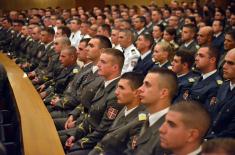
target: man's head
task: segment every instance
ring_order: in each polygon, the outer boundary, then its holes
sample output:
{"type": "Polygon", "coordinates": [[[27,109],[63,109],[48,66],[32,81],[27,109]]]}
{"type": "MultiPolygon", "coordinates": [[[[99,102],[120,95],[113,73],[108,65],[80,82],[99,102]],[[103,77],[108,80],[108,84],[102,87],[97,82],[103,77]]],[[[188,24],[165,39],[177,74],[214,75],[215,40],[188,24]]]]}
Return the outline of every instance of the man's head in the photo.
{"type": "Polygon", "coordinates": [[[137,49],[139,50],[141,54],[143,54],[150,50],[151,50],[152,46],[154,42],[154,40],[152,36],[153,35],[147,34],[142,34],[137,38],[136,45],[137,49]]]}
{"type": "Polygon", "coordinates": [[[165,118],[165,121],[159,129],[160,135],[160,144],[163,148],[171,150],[174,154],[179,155],[184,154],[188,154],[198,148],[202,142],[203,138],[205,135],[210,125],[210,116],[206,110],[199,104],[201,103],[196,103],[193,101],[182,101],[171,106],[170,109],[165,118]]]}
{"type": "Polygon", "coordinates": [[[234,85],[235,81],[235,49],[233,49],[229,51],[228,52],[225,57],[225,62],[223,68],[223,75],[225,79],[227,79],[231,80],[231,81],[234,85]]]}
{"type": "Polygon", "coordinates": [[[177,78],[174,72],[171,71],[167,69],[161,68],[156,68],[158,69],[153,69],[149,71],[144,80],[144,81],[143,85],[139,88],[140,92],[141,103],[142,103],[146,106],[150,113],[153,113],[163,109],[167,107],[171,104],[172,99],[175,95],[177,91],[177,78]]]}
{"type": "Polygon", "coordinates": [[[134,104],[139,104],[140,102],[139,93],[138,89],[143,83],[144,76],[142,74],[133,72],[127,72],[122,75],[116,89],[115,94],[117,98],[117,102],[122,105],[126,105],[126,106],[134,104]]]}
{"type": "Polygon", "coordinates": [[[183,50],[178,50],[175,55],[172,62],[172,71],[173,71],[178,75],[186,74],[191,70],[192,66],[194,63],[194,56],[191,52],[183,50]]]}
{"type": "Polygon", "coordinates": [[[233,155],[235,151],[235,140],[231,138],[217,138],[215,139],[214,139],[207,141],[203,143],[202,148],[201,154],[204,155],[233,155]]]}
{"type": "Polygon", "coordinates": [[[196,68],[200,70],[203,74],[208,73],[216,69],[218,60],[219,60],[219,52],[217,48],[210,46],[206,46],[208,47],[201,47],[196,54],[195,60],[196,68]]]}
{"type": "Polygon", "coordinates": [[[107,24],[103,24],[99,26],[97,30],[97,35],[102,35],[109,38],[111,34],[111,27],[107,24]]]}
{"type": "Polygon", "coordinates": [[[88,58],[95,63],[97,63],[101,54],[102,50],[102,49],[107,48],[111,48],[112,46],[112,45],[110,41],[107,37],[99,35],[98,35],[94,37],[89,41],[87,48],[86,46],[86,48],[88,52],[88,58]]]}
{"type": "Polygon", "coordinates": [[[39,26],[35,26],[32,30],[31,37],[36,41],[40,40],[41,36],[41,28],[39,26]]]}
{"type": "Polygon", "coordinates": [[[146,24],[146,20],[144,16],[139,16],[135,18],[133,24],[135,30],[139,31],[143,28],[144,28],[146,24]]]}
{"type": "Polygon", "coordinates": [[[85,65],[88,61],[89,62],[88,56],[88,52],[86,48],[88,44],[88,43],[90,40],[90,38],[85,38],[87,39],[82,39],[79,44],[77,49],[77,53],[78,59],[84,63],[85,65]]]}
{"type": "Polygon", "coordinates": [[[99,75],[104,77],[106,81],[107,80],[111,80],[118,77],[120,74],[123,66],[124,60],[124,54],[120,51],[116,49],[108,48],[104,49],[103,49],[101,54],[100,57],[99,61],[97,65],[99,69],[98,72],[99,75]]]}
{"type": "Polygon", "coordinates": [[[162,13],[160,9],[157,9],[153,10],[151,15],[153,23],[154,22],[155,23],[159,22],[162,18],[162,13]]]}
{"type": "Polygon", "coordinates": [[[80,28],[81,24],[81,20],[77,19],[72,19],[70,22],[70,30],[73,32],[77,32],[80,28]]]}
{"type": "Polygon", "coordinates": [[[212,27],[208,26],[207,26],[200,28],[198,34],[197,40],[199,45],[202,46],[207,46],[211,44],[213,36],[213,31],[212,27]]]}
{"type": "Polygon", "coordinates": [[[83,35],[85,35],[89,33],[89,28],[91,27],[91,23],[86,21],[85,21],[81,23],[81,28],[80,28],[82,36],[83,35]]]}
{"type": "Polygon", "coordinates": [[[152,36],[155,38],[153,39],[157,39],[162,38],[164,30],[164,26],[162,25],[154,25],[153,27],[152,36]]]}
{"type": "Polygon", "coordinates": [[[53,28],[48,27],[48,28],[43,29],[41,32],[41,41],[46,44],[52,42],[54,38],[55,32],[53,28]]]}
{"type": "Polygon", "coordinates": [[[196,32],[196,27],[192,24],[187,24],[185,25],[184,25],[182,30],[181,37],[182,41],[187,43],[188,42],[192,40],[193,39],[194,39],[196,32]]]}
{"type": "Polygon", "coordinates": [[[227,51],[232,49],[235,48],[235,30],[231,30],[229,31],[225,34],[224,45],[224,49],[227,51]]]}
{"type": "Polygon", "coordinates": [[[54,42],[54,49],[56,53],[60,53],[63,48],[66,48],[70,46],[71,44],[70,40],[66,37],[58,37],[60,38],[56,38],[54,42]]]}
{"type": "Polygon", "coordinates": [[[179,17],[175,15],[171,15],[169,19],[168,27],[169,26],[174,28],[178,26],[179,22],[179,17]]]}
{"type": "Polygon", "coordinates": [[[113,28],[111,34],[111,40],[114,45],[118,45],[120,43],[118,43],[119,29],[113,28]]]}
{"type": "Polygon", "coordinates": [[[62,63],[64,67],[68,67],[72,65],[76,64],[77,56],[76,50],[77,51],[75,47],[71,46],[70,47],[64,48],[62,50],[60,54],[60,58],[59,59],[61,63],[62,63]]]}
{"type": "Polygon", "coordinates": [[[71,32],[71,30],[66,26],[60,26],[62,27],[58,27],[55,35],[55,38],[60,37],[64,36],[62,37],[68,37],[69,39],[71,32]]]}
{"type": "Polygon", "coordinates": [[[134,35],[131,30],[121,30],[119,33],[118,41],[120,45],[122,48],[126,48],[130,46],[134,41],[134,35]]]}
{"type": "Polygon", "coordinates": [[[213,33],[215,34],[219,33],[223,31],[223,26],[224,28],[223,23],[223,21],[221,20],[214,20],[212,24],[213,33]]]}
{"type": "Polygon", "coordinates": [[[155,45],[153,52],[153,55],[152,56],[155,61],[155,62],[159,62],[161,64],[169,60],[172,53],[173,53],[173,49],[171,45],[167,42],[163,41],[165,42],[161,42],[155,45]]]}

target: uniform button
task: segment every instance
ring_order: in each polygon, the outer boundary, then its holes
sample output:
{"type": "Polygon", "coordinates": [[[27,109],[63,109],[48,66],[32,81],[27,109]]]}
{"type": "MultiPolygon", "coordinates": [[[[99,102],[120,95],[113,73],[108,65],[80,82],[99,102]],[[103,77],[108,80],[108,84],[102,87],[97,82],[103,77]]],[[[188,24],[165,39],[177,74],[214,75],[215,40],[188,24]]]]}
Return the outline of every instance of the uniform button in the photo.
{"type": "Polygon", "coordinates": [[[215,134],[213,130],[211,133],[213,136],[215,134]]]}
{"type": "Polygon", "coordinates": [[[227,109],[226,112],[229,112],[231,110],[227,109]]]}

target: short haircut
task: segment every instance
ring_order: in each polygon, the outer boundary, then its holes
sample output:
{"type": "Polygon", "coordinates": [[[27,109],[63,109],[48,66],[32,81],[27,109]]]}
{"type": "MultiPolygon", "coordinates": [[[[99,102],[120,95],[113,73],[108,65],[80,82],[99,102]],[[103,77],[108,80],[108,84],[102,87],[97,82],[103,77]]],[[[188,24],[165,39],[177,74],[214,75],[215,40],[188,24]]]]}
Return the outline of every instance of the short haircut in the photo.
{"type": "Polygon", "coordinates": [[[208,53],[209,51],[209,56],[211,57],[215,57],[216,59],[216,66],[220,58],[220,53],[219,49],[215,46],[208,46],[209,50],[208,53]]]}
{"type": "Polygon", "coordinates": [[[143,25],[146,26],[146,22],[147,24],[146,19],[144,16],[137,16],[136,18],[140,19],[140,22],[145,24],[143,25]]]}
{"type": "Polygon", "coordinates": [[[112,45],[110,39],[104,36],[100,35],[97,35],[92,38],[93,39],[97,39],[101,42],[99,42],[99,47],[102,48],[112,48],[112,45]]]}
{"type": "Polygon", "coordinates": [[[168,34],[176,36],[176,29],[171,27],[167,27],[165,30],[168,34]]]}
{"type": "Polygon", "coordinates": [[[70,39],[67,37],[60,37],[55,39],[60,41],[59,42],[63,43],[61,44],[64,45],[70,46],[71,44],[70,39]]]}
{"type": "Polygon", "coordinates": [[[189,19],[195,26],[196,24],[196,20],[194,16],[189,16],[184,19],[189,19]]]}
{"type": "Polygon", "coordinates": [[[157,25],[153,25],[159,27],[160,31],[163,32],[164,32],[165,28],[163,25],[164,24],[155,24],[157,25]]]}
{"type": "Polygon", "coordinates": [[[170,111],[178,112],[182,114],[182,121],[186,127],[190,128],[194,128],[199,130],[200,137],[199,138],[203,140],[203,138],[207,132],[209,128],[211,123],[211,119],[209,114],[207,110],[199,103],[195,101],[181,101],[171,106],[169,110],[170,111]]]}
{"type": "Polygon", "coordinates": [[[50,27],[47,27],[45,28],[41,31],[46,31],[50,36],[54,36],[55,34],[55,33],[54,29],[50,27]]]}
{"type": "Polygon", "coordinates": [[[121,72],[124,62],[124,58],[125,60],[123,52],[119,51],[121,50],[110,48],[106,48],[101,52],[112,56],[113,56],[113,62],[114,64],[118,64],[120,70],[121,72]]]}
{"type": "Polygon", "coordinates": [[[77,56],[77,49],[75,47],[71,46],[65,48],[61,51],[65,51],[66,50],[69,55],[77,56]]]}
{"type": "Polygon", "coordinates": [[[218,19],[214,19],[213,22],[218,21],[220,26],[224,28],[224,24],[225,25],[223,20],[218,19]]]}
{"type": "Polygon", "coordinates": [[[148,48],[151,48],[152,47],[154,43],[154,39],[152,35],[148,33],[144,33],[139,36],[143,36],[145,40],[149,41],[150,43],[150,47],[148,48]]]}
{"type": "Polygon", "coordinates": [[[226,35],[230,35],[234,42],[235,42],[235,30],[233,29],[231,30],[227,32],[226,31],[226,35]]]}
{"type": "Polygon", "coordinates": [[[172,101],[173,97],[177,94],[178,85],[177,81],[177,77],[176,74],[172,71],[168,69],[164,68],[154,68],[148,71],[150,72],[147,73],[152,73],[160,75],[161,80],[163,81],[158,83],[160,83],[159,87],[160,86],[162,88],[167,88],[169,91],[169,96],[172,101]],[[162,82],[164,81],[166,82],[162,82]]]}
{"type": "Polygon", "coordinates": [[[110,37],[111,33],[111,29],[110,25],[106,24],[103,24],[99,27],[101,27],[103,31],[107,31],[110,37]]]}
{"type": "Polygon", "coordinates": [[[125,29],[123,30],[121,30],[119,31],[125,33],[125,35],[131,37],[131,41],[134,42],[135,38],[134,34],[131,30],[127,29],[129,30],[125,29]]]}
{"type": "Polygon", "coordinates": [[[192,31],[195,35],[197,30],[197,29],[195,25],[193,24],[186,24],[182,27],[189,28],[191,32],[192,31]]]}
{"type": "Polygon", "coordinates": [[[188,68],[191,69],[193,65],[195,60],[194,55],[194,54],[189,51],[183,50],[178,50],[177,52],[176,50],[175,56],[177,56],[181,58],[181,63],[187,63],[188,64],[188,68]]]}
{"type": "Polygon", "coordinates": [[[62,30],[62,35],[64,35],[64,34],[68,37],[70,37],[71,33],[71,30],[66,26],[61,26],[57,28],[62,30]]]}
{"type": "Polygon", "coordinates": [[[77,25],[81,25],[82,21],[80,19],[74,18],[72,19],[71,19],[70,23],[72,21],[76,21],[77,25]]]}
{"type": "Polygon", "coordinates": [[[158,43],[154,46],[158,45],[163,49],[161,50],[168,52],[169,55],[173,54],[173,50],[174,52],[173,48],[170,43],[169,43],[165,41],[162,41],[158,43]]]}
{"type": "Polygon", "coordinates": [[[90,38],[83,38],[85,39],[81,39],[80,43],[84,42],[84,44],[85,42],[87,46],[88,44],[88,42],[92,39],[90,38]]]}
{"type": "Polygon", "coordinates": [[[121,79],[125,79],[129,81],[130,86],[133,90],[137,89],[143,84],[144,76],[143,74],[134,72],[128,72],[124,73],[121,77],[121,79]]]}
{"type": "Polygon", "coordinates": [[[202,146],[202,151],[200,152],[205,153],[225,153],[227,155],[233,155],[235,151],[235,139],[231,138],[217,138],[215,139],[214,139],[204,142],[202,146]]]}

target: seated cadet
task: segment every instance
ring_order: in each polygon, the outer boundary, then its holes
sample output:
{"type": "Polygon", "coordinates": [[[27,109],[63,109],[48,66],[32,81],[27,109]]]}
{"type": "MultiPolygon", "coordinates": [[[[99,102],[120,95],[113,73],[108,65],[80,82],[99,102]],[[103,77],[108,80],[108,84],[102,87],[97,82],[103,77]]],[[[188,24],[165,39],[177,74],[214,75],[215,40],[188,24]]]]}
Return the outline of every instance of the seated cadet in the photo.
{"type": "Polygon", "coordinates": [[[139,56],[140,58],[140,54],[139,52],[134,45],[134,35],[131,30],[121,30],[119,33],[118,41],[120,45],[123,50],[123,51],[125,58],[124,65],[122,70],[122,74],[126,72],[131,72],[137,63],[139,56]]]}
{"type": "Polygon", "coordinates": [[[138,59],[137,63],[132,71],[142,73],[145,75],[147,74],[148,70],[152,68],[154,64],[152,60],[152,51],[151,51],[154,41],[152,35],[143,33],[145,34],[141,34],[137,39],[136,44],[137,48],[141,54],[139,59],[138,59]]]}
{"type": "Polygon", "coordinates": [[[163,35],[163,39],[162,41],[168,42],[172,47],[174,52],[175,51],[179,48],[179,45],[175,42],[176,34],[177,33],[176,29],[171,27],[167,27],[164,31],[163,35]]]}
{"type": "Polygon", "coordinates": [[[201,144],[206,133],[210,125],[210,116],[208,112],[198,103],[194,103],[194,101],[182,101],[178,103],[171,106],[168,113],[166,114],[165,121],[159,129],[160,135],[160,145],[164,148],[169,150],[172,151],[172,154],[177,155],[196,155],[200,153],[201,149],[201,144]]]}
{"type": "Polygon", "coordinates": [[[201,27],[198,32],[197,41],[199,46],[202,47],[207,46],[211,46],[213,37],[213,30],[211,26],[203,26],[205,27],[201,27]]]}
{"type": "Polygon", "coordinates": [[[149,117],[141,129],[141,131],[134,131],[135,127],[134,125],[130,131],[129,130],[130,139],[127,150],[125,150],[125,154],[131,155],[135,154],[136,155],[159,155],[165,152],[160,146],[159,134],[158,130],[160,126],[161,126],[165,119],[165,115],[168,111],[171,104],[173,98],[176,94],[177,90],[177,78],[174,72],[164,68],[157,68],[155,69],[151,69],[144,79],[144,84],[139,88],[140,92],[141,103],[143,103],[150,114],[149,117]]]}
{"type": "Polygon", "coordinates": [[[89,111],[87,112],[88,116],[77,126],[75,133],[71,133],[65,144],[66,147],[70,155],[75,154],[84,153],[84,152],[88,153],[103,137],[106,133],[121,110],[123,106],[117,103],[117,99],[115,95],[115,89],[120,76],[122,67],[124,62],[124,57],[123,53],[116,49],[107,48],[109,49],[104,49],[100,57],[98,64],[98,74],[104,77],[105,81],[97,92],[95,96],[92,100],[90,104],[91,105],[88,110],[85,106],[84,108],[84,112],[89,111]]]}
{"type": "Polygon", "coordinates": [[[155,68],[164,68],[169,69],[170,65],[171,65],[170,58],[173,53],[173,49],[169,43],[164,41],[162,41],[155,45],[153,52],[152,58],[153,56],[153,60],[155,63],[156,64],[152,67],[155,68]]]}
{"type": "Polygon", "coordinates": [[[183,43],[179,48],[179,50],[186,50],[193,53],[194,55],[198,51],[199,47],[194,39],[196,34],[196,29],[195,25],[191,24],[186,24],[185,26],[184,24],[181,34],[181,41],[183,41],[183,43]]]}
{"type": "Polygon", "coordinates": [[[203,143],[202,148],[201,155],[234,155],[235,149],[235,139],[231,138],[218,138],[214,139],[207,141],[203,143]]]}
{"type": "Polygon", "coordinates": [[[185,91],[190,89],[194,83],[196,78],[198,77],[198,75],[192,72],[191,69],[194,63],[194,57],[193,53],[190,52],[185,50],[178,50],[175,55],[172,62],[172,71],[176,73],[177,74],[178,82],[178,93],[177,95],[174,99],[174,103],[183,99],[183,95],[185,91]]]}
{"type": "Polygon", "coordinates": [[[216,68],[216,65],[218,61],[219,57],[219,52],[216,48],[209,46],[211,47],[206,46],[208,47],[201,47],[198,51],[196,55],[195,61],[196,67],[200,72],[201,73],[201,77],[197,79],[195,83],[191,88],[190,90],[186,90],[183,95],[184,99],[189,100],[187,99],[198,101],[198,102],[203,104],[205,108],[209,111],[211,111],[211,109],[214,106],[215,102],[214,98],[216,97],[218,88],[223,82],[216,68]]]}
{"type": "MultiPolygon", "coordinates": [[[[82,80],[79,85],[76,85],[73,91],[73,95],[71,95],[65,96],[64,101],[62,101],[62,104],[60,103],[51,102],[52,108],[51,114],[53,118],[63,117],[63,118],[67,117],[67,114],[71,114],[70,113],[76,106],[80,108],[81,104],[81,103],[86,107],[90,108],[90,103],[95,94],[95,93],[103,82],[103,78],[102,77],[98,75],[98,68],[96,65],[98,62],[103,49],[106,48],[111,47],[111,44],[107,37],[101,36],[94,36],[89,42],[86,50],[88,50],[87,53],[87,58],[89,58],[92,62],[94,66],[91,69],[84,73],[86,77],[84,78],[83,76],[82,80]]],[[[76,108],[77,115],[79,116],[79,109],[76,108]]]]}
{"type": "Polygon", "coordinates": [[[119,135],[120,133],[125,131],[127,126],[134,120],[138,118],[138,114],[144,112],[144,107],[140,102],[139,91],[138,89],[143,83],[144,76],[142,74],[133,72],[127,72],[122,75],[116,89],[115,94],[116,95],[118,104],[124,105],[125,106],[119,114],[110,128],[108,132],[103,138],[94,148],[89,154],[90,155],[100,154],[102,153],[104,154],[121,155],[123,150],[125,150],[127,145],[127,138],[125,137],[120,137],[119,135]]]}
{"type": "Polygon", "coordinates": [[[39,71],[38,70],[37,76],[36,74],[33,80],[32,78],[32,83],[37,86],[36,87],[49,80],[53,78],[53,76],[57,76],[61,70],[62,69],[61,64],[59,60],[59,57],[62,49],[70,46],[70,40],[66,37],[58,37],[60,38],[56,38],[54,42],[54,47],[53,45],[54,50],[52,55],[48,62],[48,63],[47,67],[39,71]]]}
{"type": "Polygon", "coordinates": [[[59,93],[57,94],[63,93],[65,89],[68,84],[79,71],[79,67],[76,62],[77,58],[76,48],[71,46],[67,48],[65,48],[63,49],[60,54],[60,61],[63,66],[63,68],[59,75],[53,79],[50,80],[43,84],[38,88],[41,98],[43,99],[51,93],[59,93]]]}
{"type": "Polygon", "coordinates": [[[101,78],[98,74],[98,67],[95,65],[99,62],[99,58],[103,48],[111,48],[111,41],[106,37],[97,35],[90,40],[88,39],[82,39],[79,45],[79,52],[78,57],[86,64],[82,70],[74,79],[68,86],[64,94],[60,97],[56,96],[50,102],[52,110],[56,111],[51,113],[53,118],[58,117],[61,115],[64,117],[54,120],[57,130],[66,130],[64,131],[60,131],[61,135],[69,129],[74,128],[75,124],[79,124],[79,120],[75,119],[81,115],[82,109],[81,103],[89,107],[90,103],[101,83],[101,78]],[[84,45],[85,41],[87,42],[89,40],[88,44],[85,49],[84,45]],[[72,111],[68,115],[64,116],[68,111],[72,111]],[[85,69],[88,67],[90,69],[85,69]]]}
{"type": "Polygon", "coordinates": [[[207,138],[226,137],[230,137],[235,138],[235,122],[234,124],[235,116],[235,112],[234,114],[235,106],[235,55],[235,49],[232,49],[226,54],[225,59],[225,63],[223,67],[223,77],[229,81],[224,82],[222,85],[218,91],[218,92],[217,96],[213,99],[215,104],[215,107],[213,113],[213,122],[208,134],[207,138]]]}

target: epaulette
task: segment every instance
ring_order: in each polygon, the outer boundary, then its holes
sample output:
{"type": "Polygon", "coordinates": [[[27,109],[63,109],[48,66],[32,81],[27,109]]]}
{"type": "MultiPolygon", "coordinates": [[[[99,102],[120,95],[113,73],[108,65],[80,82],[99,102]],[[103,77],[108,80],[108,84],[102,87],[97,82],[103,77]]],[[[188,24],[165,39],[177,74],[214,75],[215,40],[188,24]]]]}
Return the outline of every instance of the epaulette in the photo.
{"type": "Polygon", "coordinates": [[[196,80],[194,78],[190,77],[189,79],[188,77],[188,81],[191,83],[194,83],[196,80]]]}
{"type": "Polygon", "coordinates": [[[138,120],[141,121],[147,120],[147,116],[146,113],[140,113],[138,116],[138,120]]]}
{"type": "Polygon", "coordinates": [[[197,50],[198,49],[201,47],[198,45],[195,46],[197,50]]]}
{"type": "Polygon", "coordinates": [[[136,54],[136,53],[135,49],[132,49],[131,52],[132,54],[136,54]]]}
{"type": "Polygon", "coordinates": [[[76,68],[74,68],[73,71],[74,74],[76,74],[80,71],[76,68]]]}
{"type": "Polygon", "coordinates": [[[222,80],[218,80],[216,81],[218,85],[224,84],[223,83],[223,81],[222,80]]]}

